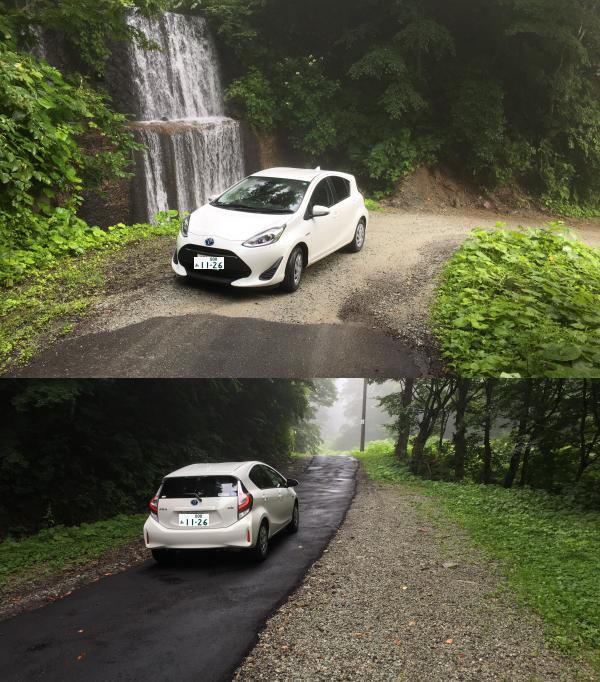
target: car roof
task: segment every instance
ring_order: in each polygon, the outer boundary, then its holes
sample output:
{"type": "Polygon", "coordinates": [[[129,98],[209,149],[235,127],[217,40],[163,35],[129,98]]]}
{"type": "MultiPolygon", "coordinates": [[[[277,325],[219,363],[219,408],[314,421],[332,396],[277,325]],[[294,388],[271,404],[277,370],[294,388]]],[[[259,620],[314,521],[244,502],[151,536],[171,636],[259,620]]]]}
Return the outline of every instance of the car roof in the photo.
{"type": "Polygon", "coordinates": [[[205,463],[200,463],[188,465],[168,474],[165,478],[191,476],[224,475],[240,475],[244,473],[246,469],[256,464],[263,463],[254,461],[245,461],[241,462],[205,463]]]}
{"type": "Polygon", "coordinates": [[[280,178],[301,180],[309,182],[322,175],[325,176],[332,173],[346,178],[350,180],[354,177],[343,172],[322,170],[320,168],[312,169],[285,167],[276,167],[259,171],[252,175],[256,176],[275,177],[280,178]]]}

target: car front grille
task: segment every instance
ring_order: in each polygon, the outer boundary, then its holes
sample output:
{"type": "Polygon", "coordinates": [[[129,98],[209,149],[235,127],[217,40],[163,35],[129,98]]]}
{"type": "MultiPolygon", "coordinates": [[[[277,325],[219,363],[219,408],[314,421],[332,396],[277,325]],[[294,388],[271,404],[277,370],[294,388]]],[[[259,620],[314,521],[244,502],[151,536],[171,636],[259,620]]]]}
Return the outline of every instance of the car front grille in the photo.
{"type": "Polygon", "coordinates": [[[233,252],[226,250],[191,244],[187,244],[179,250],[177,256],[179,263],[185,268],[188,275],[194,277],[209,280],[230,283],[238,279],[250,276],[252,271],[247,264],[233,252]],[[203,270],[195,270],[193,265],[195,256],[212,256],[225,257],[224,269],[207,271],[203,270]]]}

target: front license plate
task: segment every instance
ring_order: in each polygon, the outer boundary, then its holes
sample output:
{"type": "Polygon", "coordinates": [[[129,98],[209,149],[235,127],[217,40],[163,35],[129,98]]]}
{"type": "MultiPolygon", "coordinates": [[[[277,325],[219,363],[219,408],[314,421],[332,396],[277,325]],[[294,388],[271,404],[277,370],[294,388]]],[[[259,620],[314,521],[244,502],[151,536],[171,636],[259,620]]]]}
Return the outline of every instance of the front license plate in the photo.
{"type": "Polygon", "coordinates": [[[185,527],[194,526],[207,527],[209,524],[209,514],[193,513],[179,513],[179,526],[187,526],[185,527]]]}
{"type": "Polygon", "coordinates": [[[203,270],[224,270],[224,257],[206,256],[194,256],[194,269],[203,270]]]}

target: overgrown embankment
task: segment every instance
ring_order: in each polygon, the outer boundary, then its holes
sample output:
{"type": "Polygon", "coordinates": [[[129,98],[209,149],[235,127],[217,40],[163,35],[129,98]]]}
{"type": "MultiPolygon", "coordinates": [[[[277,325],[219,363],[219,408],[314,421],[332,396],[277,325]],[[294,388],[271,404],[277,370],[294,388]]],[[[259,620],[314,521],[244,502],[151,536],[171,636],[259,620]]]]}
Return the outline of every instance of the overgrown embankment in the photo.
{"type": "Polygon", "coordinates": [[[581,509],[562,498],[529,489],[509,490],[495,486],[422,480],[411,475],[406,466],[394,458],[392,442],[371,442],[364,453],[352,452],[362,462],[369,477],[375,480],[391,482],[413,492],[433,498],[443,513],[436,521],[441,524],[445,516],[465,529],[474,545],[497,563],[522,603],[534,609],[543,619],[548,643],[564,652],[588,661],[600,675],[600,613],[597,608],[597,596],[600,592],[600,513],[581,509]]]}

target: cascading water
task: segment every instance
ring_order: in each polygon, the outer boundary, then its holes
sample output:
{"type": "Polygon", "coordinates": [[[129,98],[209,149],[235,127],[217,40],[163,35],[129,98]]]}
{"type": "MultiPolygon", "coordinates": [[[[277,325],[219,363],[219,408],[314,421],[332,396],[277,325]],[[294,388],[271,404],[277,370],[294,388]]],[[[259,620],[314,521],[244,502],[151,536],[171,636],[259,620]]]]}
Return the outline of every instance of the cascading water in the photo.
{"type": "Polygon", "coordinates": [[[161,50],[143,50],[134,45],[129,48],[129,71],[133,89],[133,104],[138,120],[132,124],[135,137],[147,147],[135,154],[137,180],[134,200],[136,217],[149,221],[158,211],[170,209],[189,212],[204,203],[210,195],[218,193],[244,175],[244,162],[240,127],[238,122],[224,116],[223,93],[215,49],[204,18],[167,13],[156,21],[137,16],[130,19],[132,25],[144,32],[148,39],[159,46],[161,50]]]}

